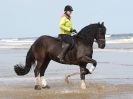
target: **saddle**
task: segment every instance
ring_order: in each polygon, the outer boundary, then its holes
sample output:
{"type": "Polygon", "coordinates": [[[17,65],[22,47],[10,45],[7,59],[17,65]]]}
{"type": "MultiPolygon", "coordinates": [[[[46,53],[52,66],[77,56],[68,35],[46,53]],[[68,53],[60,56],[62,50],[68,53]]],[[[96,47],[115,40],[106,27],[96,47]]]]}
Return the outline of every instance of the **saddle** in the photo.
{"type": "MultiPolygon", "coordinates": [[[[71,36],[71,40],[67,41],[71,43],[70,49],[71,51],[74,47],[75,45],[75,40],[74,36],[71,36]]],[[[61,42],[62,42],[62,47],[64,43],[67,43],[66,40],[62,39],[60,36],[56,38],[61,42]]]]}

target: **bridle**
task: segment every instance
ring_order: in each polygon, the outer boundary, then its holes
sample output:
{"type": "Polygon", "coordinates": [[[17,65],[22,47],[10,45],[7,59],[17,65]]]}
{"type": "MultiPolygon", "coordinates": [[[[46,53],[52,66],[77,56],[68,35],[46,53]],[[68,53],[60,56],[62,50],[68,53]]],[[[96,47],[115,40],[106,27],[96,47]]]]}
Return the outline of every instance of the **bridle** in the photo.
{"type": "Polygon", "coordinates": [[[105,39],[99,39],[100,37],[101,32],[100,29],[102,28],[98,28],[98,32],[96,41],[97,43],[101,42],[105,42],[105,39]]]}

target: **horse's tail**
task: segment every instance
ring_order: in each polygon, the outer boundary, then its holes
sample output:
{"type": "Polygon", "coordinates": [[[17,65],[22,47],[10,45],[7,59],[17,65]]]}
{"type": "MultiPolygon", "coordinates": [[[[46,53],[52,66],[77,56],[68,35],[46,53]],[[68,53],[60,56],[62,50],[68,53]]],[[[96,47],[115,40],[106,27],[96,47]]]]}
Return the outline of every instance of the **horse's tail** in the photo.
{"type": "Polygon", "coordinates": [[[18,64],[14,66],[14,71],[15,69],[16,74],[20,76],[25,75],[30,71],[32,64],[36,63],[35,62],[35,58],[32,51],[32,47],[31,47],[28,52],[26,58],[26,62],[24,67],[22,64],[18,64]]]}

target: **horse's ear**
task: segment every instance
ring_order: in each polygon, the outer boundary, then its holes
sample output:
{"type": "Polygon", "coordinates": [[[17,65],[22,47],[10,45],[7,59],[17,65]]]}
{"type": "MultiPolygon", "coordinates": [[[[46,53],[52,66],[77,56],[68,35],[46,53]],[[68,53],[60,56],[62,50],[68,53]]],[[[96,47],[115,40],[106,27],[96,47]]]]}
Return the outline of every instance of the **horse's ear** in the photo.
{"type": "Polygon", "coordinates": [[[102,22],[101,25],[104,26],[104,22],[102,22]]]}
{"type": "Polygon", "coordinates": [[[100,25],[100,22],[98,22],[98,25],[100,25]]]}

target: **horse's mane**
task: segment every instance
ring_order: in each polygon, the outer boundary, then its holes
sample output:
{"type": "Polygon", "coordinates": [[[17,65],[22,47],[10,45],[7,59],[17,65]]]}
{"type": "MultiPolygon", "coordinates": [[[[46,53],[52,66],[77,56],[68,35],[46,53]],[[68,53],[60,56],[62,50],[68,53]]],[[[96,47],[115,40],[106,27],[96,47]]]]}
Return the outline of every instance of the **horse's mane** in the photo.
{"type": "Polygon", "coordinates": [[[96,24],[92,24],[88,25],[83,28],[75,35],[73,36],[77,38],[78,38],[87,43],[88,43],[89,40],[94,38],[95,33],[96,29],[98,26],[97,22],[96,24]]]}
{"type": "Polygon", "coordinates": [[[95,34],[91,31],[94,31],[98,26],[98,24],[91,24],[89,25],[88,25],[83,28],[79,31],[79,34],[78,32],[76,36],[78,37],[89,36],[90,34],[90,36],[95,34]]]}

